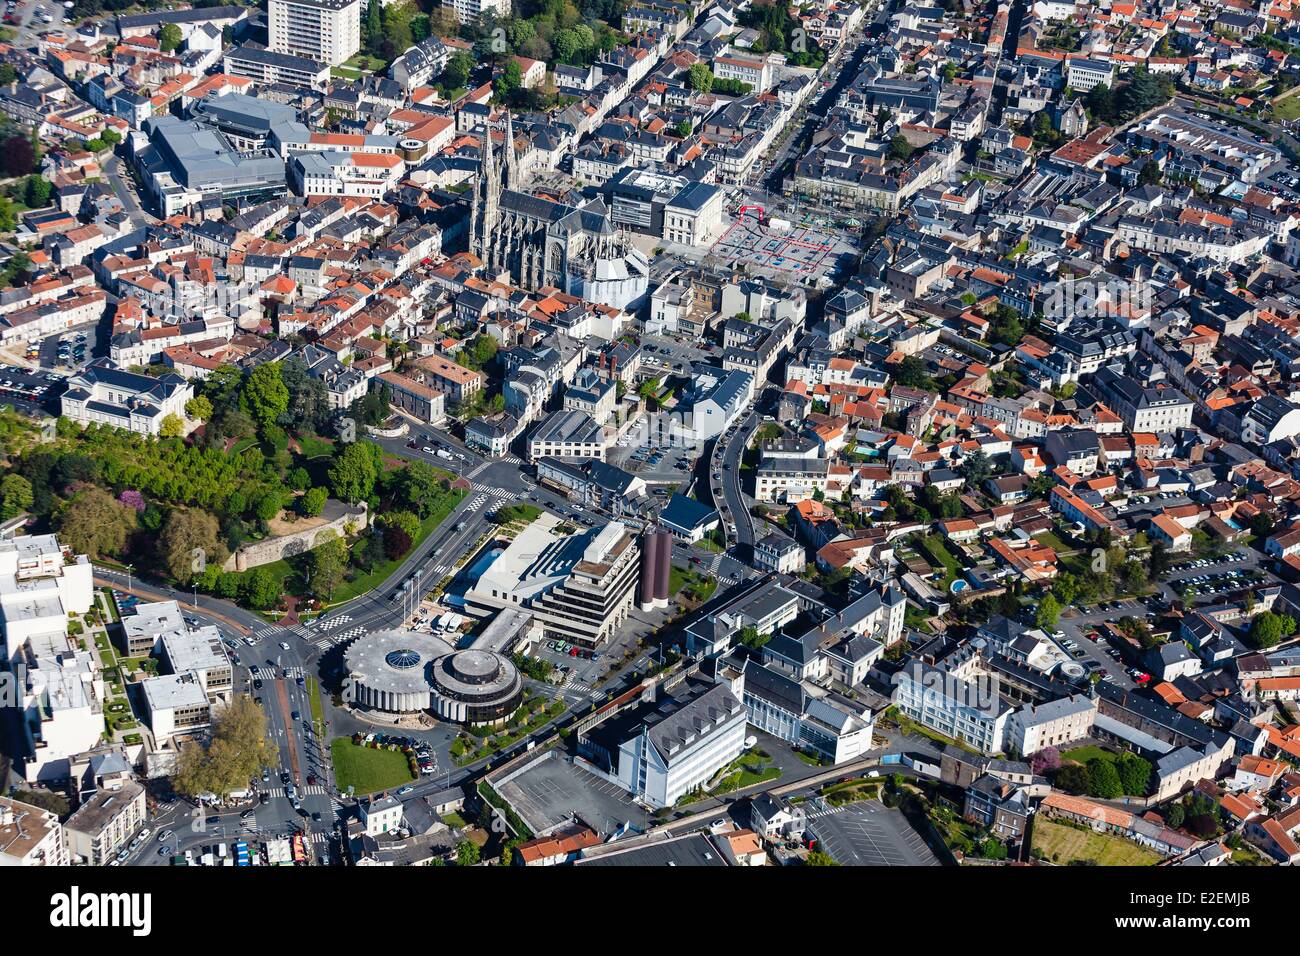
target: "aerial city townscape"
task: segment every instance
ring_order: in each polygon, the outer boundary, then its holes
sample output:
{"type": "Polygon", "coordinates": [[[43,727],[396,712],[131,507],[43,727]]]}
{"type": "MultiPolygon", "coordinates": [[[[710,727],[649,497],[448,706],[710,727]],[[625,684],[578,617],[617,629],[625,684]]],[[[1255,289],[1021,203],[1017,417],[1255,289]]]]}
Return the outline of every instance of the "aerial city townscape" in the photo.
{"type": "Polygon", "coordinates": [[[189,7],[148,0],[6,0],[0,55],[0,865],[110,867],[539,867],[742,866],[1262,868],[1300,863],[1300,6],[1286,0],[497,0],[283,0],[189,7]]]}

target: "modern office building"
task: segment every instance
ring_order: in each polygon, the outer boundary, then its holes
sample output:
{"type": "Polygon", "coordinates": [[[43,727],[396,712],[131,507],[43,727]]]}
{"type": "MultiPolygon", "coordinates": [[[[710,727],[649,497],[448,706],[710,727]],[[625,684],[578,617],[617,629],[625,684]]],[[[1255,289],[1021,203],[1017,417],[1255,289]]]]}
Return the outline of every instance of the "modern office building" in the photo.
{"type": "Polygon", "coordinates": [[[264,85],[283,83],[323,90],[329,85],[330,65],[302,56],[296,56],[278,52],[254,45],[246,44],[229,50],[223,57],[223,69],[228,75],[247,78],[264,85]]]}
{"type": "Polygon", "coordinates": [[[272,51],[307,58],[334,66],[342,64],[359,51],[361,43],[361,0],[268,0],[268,25],[269,47],[272,51]]]}
{"type": "Polygon", "coordinates": [[[605,643],[626,619],[636,601],[640,567],[639,548],[632,532],[622,522],[613,521],[605,526],[568,535],[559,534],[560,520],[547,512],[525,528],[468,589],[464,597],[466,613],[483,616],[505,608],[520,608],[531,612],[544,640],[556,639],[590,648],[605,643]]]}

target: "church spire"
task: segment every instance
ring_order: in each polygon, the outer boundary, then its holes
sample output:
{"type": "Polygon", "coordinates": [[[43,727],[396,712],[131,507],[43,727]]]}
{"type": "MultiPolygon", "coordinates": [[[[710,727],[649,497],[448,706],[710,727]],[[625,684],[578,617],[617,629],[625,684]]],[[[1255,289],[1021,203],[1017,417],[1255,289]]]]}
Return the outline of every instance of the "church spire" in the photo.
{"type": "Polygon", "coordinates": [[[513,131],[512,115],[507,107],[506,114],[505,141],[504,145],[505,155],[505,188],[511,190],[517,189],[519,184],[516,179],[517,175],[515,160],[515,147],[513,131]]]}

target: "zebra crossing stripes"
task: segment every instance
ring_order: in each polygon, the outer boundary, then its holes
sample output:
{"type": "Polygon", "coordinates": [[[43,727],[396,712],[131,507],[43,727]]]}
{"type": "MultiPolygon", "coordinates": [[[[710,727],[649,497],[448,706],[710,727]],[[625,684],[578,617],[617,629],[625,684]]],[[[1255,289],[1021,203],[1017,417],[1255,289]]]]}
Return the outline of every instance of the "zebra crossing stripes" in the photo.
{"type": "Polygon", "coordinates": [[[284,672],[286,679],[291,679],[295,680],[299,677],[305,677],[306,675],[304,668],[300,666],[294,666],[292,667],[285,667],[284,672]]]}
{"type": "Polygon", "coordinates": [[[316,625],[319,630],[327,630],[349,623],[352,619],[350,615],[346,614],[340,614],[328,619],[319,620],[316,625]]]}
{"type": "Polygon", "coordinates": [[[341,632],[328,633],[311,643],[320,650],[325,650],[331,647],[348,642],[365,633],[367,628],[357,626],[341,632]]]}
{"type": "Polygon", "coordinates": [[[271,625],[273,626],[264,627],[254,632],[254,638],[263,639],[272,637],[288,630],[280,625],[271,625]]]}

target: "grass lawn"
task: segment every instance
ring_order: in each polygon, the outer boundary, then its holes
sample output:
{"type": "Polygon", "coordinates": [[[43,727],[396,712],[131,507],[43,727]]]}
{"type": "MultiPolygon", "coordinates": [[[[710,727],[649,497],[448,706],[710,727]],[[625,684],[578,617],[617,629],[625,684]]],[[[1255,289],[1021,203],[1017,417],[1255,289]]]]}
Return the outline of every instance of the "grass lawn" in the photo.
{"type": "Polygon", "coordinates": [[[333,455],[334,444],[313,434],[305,434],[295,437],[303,458],[309,459],[333,455]]]}
{"type": "Polygon", "coordinates": [[[1049,530],[1039,532],[1035,532],[1033,536],[1040,544],[1052,548],[1058,555],[1070,552],[1074,549],[1053,532],[1049,530]]]}
{"type": "Polygon", "coordinates": [[[1094,745],[1085,746],[1062,752],[1061,756],[1062,760],[1072,760],[1085,765],[1091,760],[1099,758],[1113,762],[1116,760],[1116,755],[1094,745]]]}
{"type": "Polygon", "coordinates": [[[345,792],[350,785],[356,794],[361,795],[402,786],[416,779],[411,775],[407,756],[399,751],[380,750],[361,747],[353,744],[350,738],[343,737],[332,741],[331,748],[336,782],[339,789],[345,792]]]}
{"type": "Polygon", "coordinates": [[[1273,109],[1274,117],[1279,120],[1294,120],[1300,118],[1300,93],[1273,102],[1273,109]]]}
{"type": "Polygon", "coordinates": [[[306,678],[306,688],[309,699],[313,723],[316,727],[318,736],[322,732],[324,723],[323,716],[323,707],[321,702],[319,685],[317,680],[313,675],[306,678]]]}
{"type": "Polygon", "coordinates": [[[1040,817],[1033,822],[1033,849],[1040,852],[1049,861],[1063,865],[1073,862],[1085,862],[1100,866],[1151,866],[1162,860],[1159,854],[1136,843],[1114,835],[1076,828],[1040,817]]]}
{"type": "Polygon", "coordinates": [[[453,829],[461,829],[469,825],[468,823],[460,813],[453,811],[442,816],[442,822],[453,829]]]}
{"type": "Polygon", "coordinates": [[[689,598],[702,602],[707,601],[717,589],[717,583],[715,579],[689,570],[679,568],[675,565],[670,568],[670,583],[669,588],[670,594],[676,595],[685,592],[689,598]]]}
{"type": "Polygon", "coordinates": [[[421,522],[419,533],[408,554],[400,558],[378,564],[368,573],[359,576],[352,580],[343,582],[332,595],[331,606],[344,603],[363,593],[372,590],[390,576],[401,564],[441,523],[451,512],[466,493],[460,489],[453,489],[441,495],[429,516],[421,522]]]}

